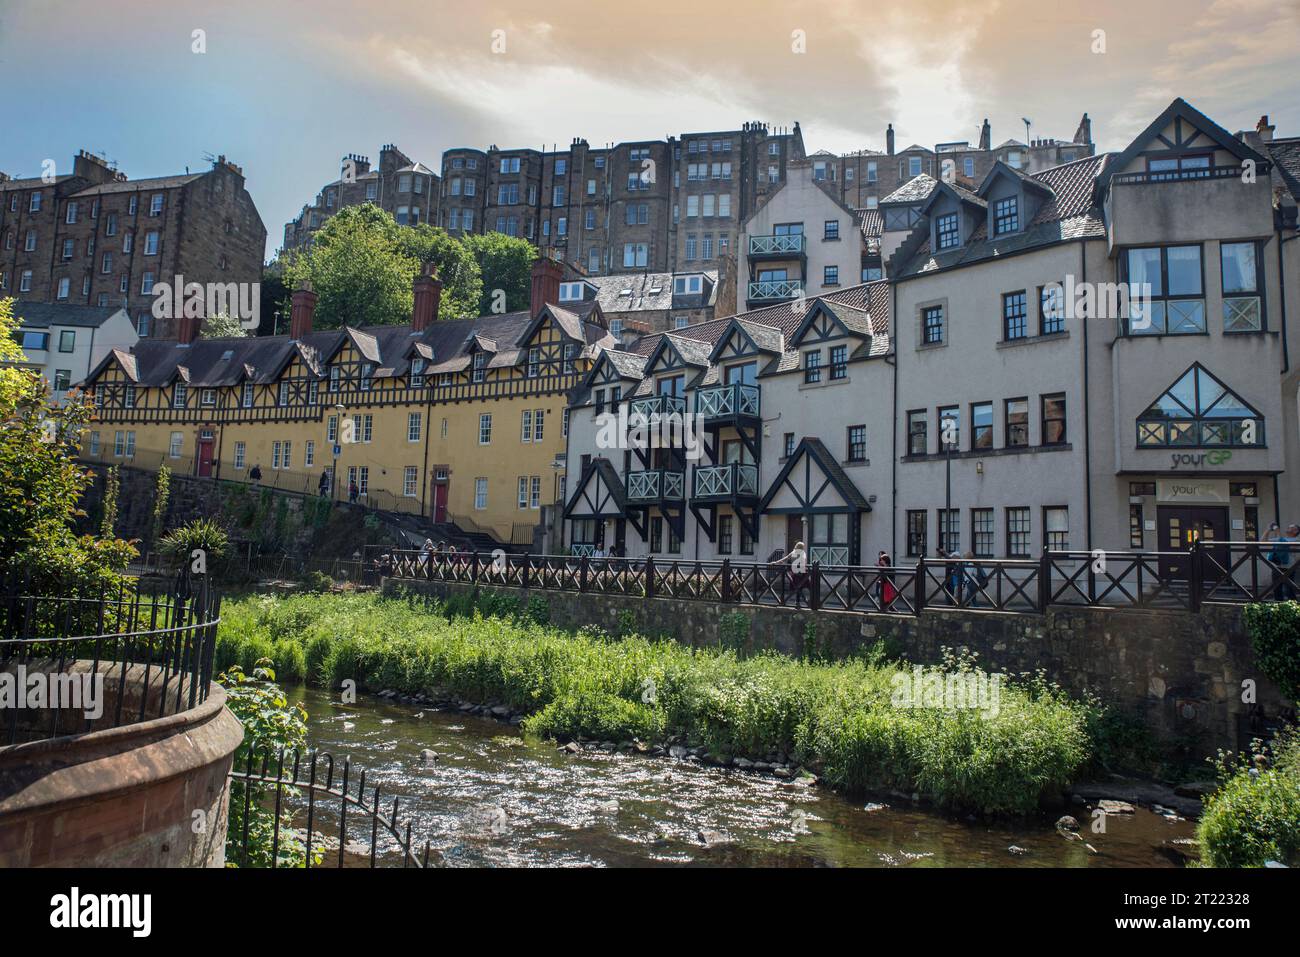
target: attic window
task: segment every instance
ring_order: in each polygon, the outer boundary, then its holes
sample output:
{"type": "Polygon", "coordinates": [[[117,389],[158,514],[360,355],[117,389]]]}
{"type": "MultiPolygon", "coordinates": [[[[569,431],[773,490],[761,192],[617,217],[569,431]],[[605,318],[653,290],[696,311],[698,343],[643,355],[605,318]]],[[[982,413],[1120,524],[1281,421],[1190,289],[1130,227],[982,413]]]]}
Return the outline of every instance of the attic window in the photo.
{"type": "Polygon", "coordinates": [[[620,297],[631,297],[632,293],[632,288],[625,288],[620,291],[619,294],[620,297]]]}
{"type": "Polygon", "coordinates": [[[229,361],[233,356],[233,350],[228,349],[224,351],[221,357],[221,361],[229,361]]]}
{"type": "Polygon", "coordinates": [[[581,282],[568,282],[560,284],[560,289],[559,298],[561,302],[574,301],[579,301],[583,299],[583,288],[584,284],[581,282]]]}
{"type": "Polygon", "coordinates": [[[674,295],[682,295],[699,294],[702,289],[702,277],[698,275],[692,275],[688,276],[679,276],[674,279],[674,295]]]}
{"type": "Polygon", "coordinates": [[[938,248],[942,250],[957,247],[960,241],[959,218],[957,213],[950,213],[941,216],[936,220],[937,242],[938,248]]]}
{"type": "Polygon", "coordinates": [[[1019,229],[1018,198],[1013,196],[996,201],[995,212],[994,235],[1000,235],[1015,232],[1019,229]]]}
{"type": "Polygon", "coordinates": [[[657,295],[662,292],[662,285],[655,285],[649,288],[649,295],[657,295]]]}

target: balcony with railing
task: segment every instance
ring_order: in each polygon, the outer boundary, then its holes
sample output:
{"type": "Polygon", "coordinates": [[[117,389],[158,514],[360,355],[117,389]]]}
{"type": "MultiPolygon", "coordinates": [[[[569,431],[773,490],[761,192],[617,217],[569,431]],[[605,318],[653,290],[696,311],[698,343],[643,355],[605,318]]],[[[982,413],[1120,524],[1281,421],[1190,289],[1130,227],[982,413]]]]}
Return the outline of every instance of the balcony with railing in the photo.
{"type": "Polygon", "coordinates": [[[803,257],[806,252],[806,243],[805,236],[801,234],[781,234],[777,235],[751,235],[748,240],[748,254],[750,259],[778,259],[803,257]]]}
{"type": "Polygon", "coordinates": [[[695,395],[695,413],[703,417],[706,424],[734,424],[747,419],[758,419],[760,415],[760,390],[758,386],[738,382],[699,389],[695,395]]]}
{"type": "Polygon", "coordinates": [[[685,495],[685,474],[682,470],[660,469],[629,471],[626,480],[626,499],[629,504],[656,504],[666,502],[683,502],[685,495]]]}
{"type": "Polygon", "coordinates": [[[747,294],[747,300],[749,304],[762,303],[771,303],[796,299],[802,297],[802,279],[782,279],[780,280],[768,280],[752,281],[748,283],[747,294]]]}
{"type": "Polygon", "coordinates": [[[759,496],[758,479],[758,466],[753,464],[729,463],[715,466],[698,466],[693,470],[692,500],[699,503],[722,502],[756,501],[759,496]]]}
{"type": "Polygon", "coordinates": [[[634,399],[629,402],[629,416],[642,415],[652,422],[663,416],[674,415],[685,416],[687,405],[685,397],[676,395],[664,394],[658,394],[634,399]]]}

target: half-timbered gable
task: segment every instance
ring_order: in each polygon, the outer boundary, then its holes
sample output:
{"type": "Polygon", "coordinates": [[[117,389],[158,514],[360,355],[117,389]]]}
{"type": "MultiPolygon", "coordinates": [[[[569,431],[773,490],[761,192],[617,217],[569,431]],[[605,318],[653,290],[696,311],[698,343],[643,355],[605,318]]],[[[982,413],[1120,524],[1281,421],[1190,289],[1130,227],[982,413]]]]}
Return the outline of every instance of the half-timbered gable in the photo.
{"type": "Polygon", "coordinates": [[[810,560],[830,565],[858,564],[860,559],[861,530],[860,515],[872,510],[867,500],[820,438],[807,437],[801,440],[763,495],[759,508],[763,514],[800,517],[810,560]]]}

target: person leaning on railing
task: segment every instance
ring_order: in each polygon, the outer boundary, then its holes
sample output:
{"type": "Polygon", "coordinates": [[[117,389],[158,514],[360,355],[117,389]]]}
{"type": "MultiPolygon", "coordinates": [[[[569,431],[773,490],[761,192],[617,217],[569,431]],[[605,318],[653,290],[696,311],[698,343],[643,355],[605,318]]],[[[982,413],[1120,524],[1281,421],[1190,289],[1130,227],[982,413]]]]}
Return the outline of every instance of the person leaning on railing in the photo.
{"type": "Polygon", "coordinates": [[[789,573],[790,588],[794,592],[796,601],[796,608],[801,608],[803,592],[810,589],[811,583],[808,567],[807,550],[804,542],[800,541],[795,544],[789,553],[778,559],[776,564],[788,564],[791,569],[789,573]]]}
{"type": "Polygon", "coordinates": [[[1279,600],[1295,600],[1297,593],[1294,571],[1291,567],[1296,546],[1300,541],[1300,525],[1291,522],[1284,534],[1280,534],[1276,524],[1270,527],[1264,541],[1272,546],[1265,557],[1274,569],[1273,594],[1279,600]]]}

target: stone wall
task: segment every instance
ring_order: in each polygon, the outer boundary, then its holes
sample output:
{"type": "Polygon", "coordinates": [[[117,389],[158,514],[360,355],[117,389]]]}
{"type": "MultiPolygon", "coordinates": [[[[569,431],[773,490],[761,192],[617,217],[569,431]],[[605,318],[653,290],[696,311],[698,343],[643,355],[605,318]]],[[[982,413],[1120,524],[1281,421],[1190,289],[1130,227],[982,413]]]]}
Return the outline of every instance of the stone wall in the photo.
{"type": "Polygon", "coordinates": [[[243,726],[225,707],[226,695],[214,684],[208,699],[197,707],[158,719],[76,735],[0,747],[0,867],[224,867],[230,771],[234,752],[243,738],[243,726]]]}
{"type": "MultiPolygon", "coordinates": [[[[885,640],[889,652],[918,663],[939,663],[946,648],[965,648],[977,654],[983,667],[1010,675],[1041,670],[1073,695],[1094,694],[1104,703],[1139,720],[1166,746],[1198,759],[1220,748],[1242,748],[1289,705],[1256,665],[1239,606],[1206,604],[1200,614],[1174,611],[1054,606],[1046,615],[927,608],[919,617],[712,603],[662,598],[653,599],[539,590],[498,589],[528,599],[542,595],[549,604],[552,624],[572,629],[591,623],[617,633],[625,624],[647,636],[666,636],[693,646],[717,645],[740,623],[749,629],[748,649],[773,649],[796,656],[810,650],[841,658],[885,640]],[[1243,682],[1254,682],[1256,704],[1243,703],[1243,682]]],[[[474,586],[454,583],[388,581],[384,587],[407,586],[440,596],[466,590],[474,586]]]]}

